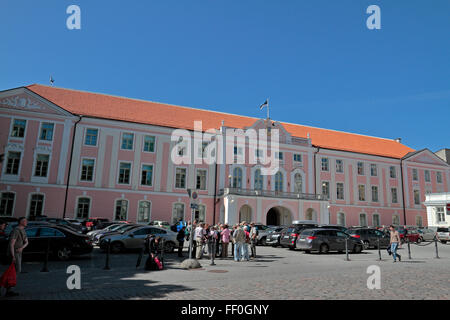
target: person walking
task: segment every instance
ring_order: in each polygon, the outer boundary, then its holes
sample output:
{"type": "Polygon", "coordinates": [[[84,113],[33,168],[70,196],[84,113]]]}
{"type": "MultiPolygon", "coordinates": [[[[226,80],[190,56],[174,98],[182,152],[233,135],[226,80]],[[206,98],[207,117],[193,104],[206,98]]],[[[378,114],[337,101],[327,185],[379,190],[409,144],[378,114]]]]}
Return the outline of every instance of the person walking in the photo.
{"type": "Polygon", "coordinates": [[[218,234],[215,226],[211,226],[209,230],[208,239],[208,249],[211,260],[213,253],[215,257],[216,250],[215,248],[217,241],[218,243],[218,234]]]}
{"type": "Polygon", "coordinates": [[[228,256],[228,247],[230,240],[231,231],[229,229],[227,224],[226,224],[222,226],[222,229],[220,235],[221,235],[222,247],[222,258],[227,258],[228,256]]]}
{"type": "Polygon", "coordinates": [[[401,249],[401,241],[399,233],[394,227],[392,224],[390,227],[390,239],[391,251],[393,256],[394,262],[393,260],[394,264],[396,261],[397,255],[399,260],[401,263],[401,255],[397,253],[397,249],[400,247],[401,249]]]}
{"type": "Polygon", "coordinates": [[[250,237],[251,256],[251,258],[255,259],[256,257],[256,246],[258,239],[257,240],[258,234],[258,230],[253,221],[250,225],[251,227],[249,235],[250,237]]]}
{"type": "MultiPolygon", "coordinates": [[[[18,219],[18,225],[12,232],[9,241],[7,254],[8,256],[9,263],[14,263],[16,271],[16,276],[22,272],[21,267],[23,250],[28,246],[28,239],[26,234],[25,229],[27,225],[27,220],[24,216],[18,219]]],[[[18,293],[12,291],[11,288],[8,288],[5,296],[17,296],[18,293]]]]}
{"type": "Polygon", "coordinates": [[[242,227],[238,225],[233,233],[234,251],[234,261],[238,262],[241,260],[242,256],[243,245],[245,244],[246,235],[242,227]]]}
{"type": "Polygon", "coordinates": [[[183,226],[179,231],[177,235],[177,241],[179,242],[178,251],[178,257],[183,257],[182,252],[184,246],[185,232],[186,227],[183,226]]]}
{"type": "Polygon", "coordinates": [[[250,261],[249,260],[249,248],[250,240],[249,231],[249,227],[245,224],[243,225],[243,229],[245,236],[245,240],[243,244],[242,245],[242,260],[250,261]]]}
{"type": "Polygon", "coordinates": [[[202,257],[203,252],[203,248],[202,248],[205,236],[205,233],[204,224],[202,223],[195,228],[194,239],[196,243],[196,259],[201,259],[202,257]]]}

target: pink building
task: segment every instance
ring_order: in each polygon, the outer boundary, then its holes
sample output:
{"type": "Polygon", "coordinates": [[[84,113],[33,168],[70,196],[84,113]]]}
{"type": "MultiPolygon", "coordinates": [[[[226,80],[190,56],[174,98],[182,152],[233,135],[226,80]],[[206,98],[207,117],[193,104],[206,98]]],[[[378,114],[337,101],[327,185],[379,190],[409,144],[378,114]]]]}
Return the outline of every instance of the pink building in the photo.
{"type": "MultiPolygon", "coordinates": [[[[110,220],[127,220],[146,224],[151,220],[166,220],[172,222],[192,217],[186,188],[198,189],[200,206],[195,212],[197,218],[209,223],[220,222],[236,223],[243,220],[274,224],[287,224],[294,220],[306,219],[326,223],[348,225],[369,225],[406,224],[427,225],[427,215],[424,203],[426,194],[450,192],[450,166],[426,148],[417,152],[398,141],[305,126],[151,102],[38,85],[32,85],[0,92],[0,153],[5,155],[1,168],[0,190],[1,194],[0,216],[44,216],[73,218],[104,217],[110,220]],[[279,171],[272,175],[262,175],[261,166],[247,161],[253,149],[247,140],[243,146],[232,149],[232,158],[244,157],[244,163],[190,164],[175,165],[170,154],[181,145],[171,139],[174,129],[186,129],[194,137],[194,121],[202,121],[202,127],[218,139],[234,129],[280,129],[280,149],[277,156],[281,164],[279,171]]],[[[191,151],[202,155],[205,146],[200,143],[200,149],[191,151]]],[[[257,148],[255,157],[263,157],[257,148]]],[[[227,154],[224,146],[220,153],[227,154]]]]}

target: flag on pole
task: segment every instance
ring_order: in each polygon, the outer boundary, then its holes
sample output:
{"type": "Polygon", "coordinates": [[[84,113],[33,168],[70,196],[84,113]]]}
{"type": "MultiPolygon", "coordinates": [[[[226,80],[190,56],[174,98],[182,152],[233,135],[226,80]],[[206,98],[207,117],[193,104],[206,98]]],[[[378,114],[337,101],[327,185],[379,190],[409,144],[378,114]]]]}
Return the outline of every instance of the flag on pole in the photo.
{"type": "Polygon", "coordinates": [[[260,110],[261,110],[266,106],[268,106],[268,99],[260,106],[260,110]]]}

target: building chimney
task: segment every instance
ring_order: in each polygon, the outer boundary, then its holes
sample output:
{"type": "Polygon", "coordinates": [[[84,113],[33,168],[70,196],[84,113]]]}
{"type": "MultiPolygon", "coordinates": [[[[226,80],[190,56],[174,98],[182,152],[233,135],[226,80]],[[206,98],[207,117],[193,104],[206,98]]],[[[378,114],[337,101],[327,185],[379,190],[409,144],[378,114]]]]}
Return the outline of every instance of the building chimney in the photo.
{"type": "Polygon", "coordinates": [[[398,138],[394,140],[397,141],[395,142],[401,143],[402,138],[401,140],[401,138],[398,138]]]}

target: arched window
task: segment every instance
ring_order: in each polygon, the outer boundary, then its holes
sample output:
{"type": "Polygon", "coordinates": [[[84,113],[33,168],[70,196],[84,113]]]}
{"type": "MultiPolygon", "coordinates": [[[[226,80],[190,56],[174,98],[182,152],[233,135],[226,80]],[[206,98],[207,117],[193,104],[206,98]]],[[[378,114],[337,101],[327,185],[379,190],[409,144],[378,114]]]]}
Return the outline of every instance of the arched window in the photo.
{"type": "Polygon", "coordinates": [[[380,225],[380,218],[379,214],[373,214],[372,221],[373,219],[373,226],[375,227],[379,227],[380,225]]]}
{"type": "Polygon", "coordinates": [[[398,215],[393,215],[392,220],[392,224],[395,225],[400,225],[400,219],[398,215]]]}
{"type": "Polygon", "coordinates": [[[115,220],[118,221],[126,221],[128,218],[128,200],[118,200],[116,201],[115,216],[115,220]]]}
{"type": "Polygon", "coordinates": [[[367,217],[365,213],[361,213],[359,216],[360,224],[360,226],[365,226],[363,227],[367,226],[367,217]]]}
{"type": "Polygon", "coordinates": [[[233,187],[236,188],[242,188],[242,178],[243,172],[242,174],[242,169],[238,167],[235,167],[233,171],[233,187]]]}
{"type": "Polygon", "coordinates": [[[262,190],[263,188],[263,177],[260,169],[256,169],[254,175],[254,189],[257,190],[262,190]]]}
{"type": "Polygon", "coordinates": [[[337,215],[337,224],[341,226],[345,226],[346,224],[345,218],[345,214],[341,212],[340,211],[337,215]]]}
{"type": "Polygon", "coordinates": [[[184,204],[182,203],[175,203],[174,205],[173,203],[172,218],[172,222],[170,223],[174,224],[180,221],[180,220],[184,220],[184,204]]]}
{"type": "Polygon", "coordinates": [[[195,210],[194,219],[198,221],[199,222],[205,222],[206,220],[206,207],[204,205],[200,205],[199,204],[198,209],[195,210]]]}
{"type": "Polygon", "coordinates": [[[281,172],[277,172],[275,176],[275,191],[283,191],[283,174],[281,172]]]}
{"type": "Polygon", "coordinates": [[[294,177],[294,192],[297,193],[302,193],[303,187],[302,189],[303,182],[302,177],[300,173],[296,173],[294,177]]]}
{"type": "Polygon", "coordinates": [[[423,225],[423,220],[422,216],[416,216],[416,224],[418,227],[422,227],[423,225]]]}
{"type": "Polygon", "coordinates": [[[151,204],[149,201],[139,201],[138,218],[138,223],[146,223],[150,222],[151,204]]]}
{"type": "Polygon", "coordinates": [[[78,198],[78,200],[76,216],[77,219],[85,219],[89,218],[90,200],[89,198],[81,197],[82,198],[78,198]]]}

